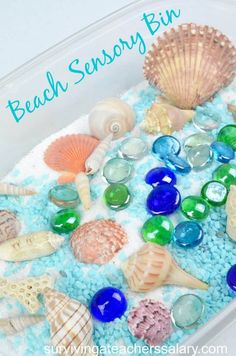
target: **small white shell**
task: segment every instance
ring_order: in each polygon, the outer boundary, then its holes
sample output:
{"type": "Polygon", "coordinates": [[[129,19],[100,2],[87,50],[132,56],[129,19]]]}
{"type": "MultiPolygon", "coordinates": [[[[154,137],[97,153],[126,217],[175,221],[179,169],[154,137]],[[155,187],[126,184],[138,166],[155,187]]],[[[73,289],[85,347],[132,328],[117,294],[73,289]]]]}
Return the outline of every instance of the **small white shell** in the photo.
{"type": "Polygon", "coordinates": [[[228,216],[227,218],[227,222],[226,231],[229,236],[232,240],[236,241],[236,185],[231,185],[227,200],[226,207],[226,211],[228,216]]]}
{"type": "Polygon", "coordinates": [[[19,186],[13,185],[14,184],[4,183],[0,183],[0,195],[10,195],[23,196],[27,196],[36,194],[37,193],[33,190],[19,186]]]}
{"type": "Polygon", "coordinates": [[[100,142],[93,152],[86,161],[85,165],[87,174],[93,174],[97,172],[100,168],[103,162],[105,156],[110,146],[111,142],[113,138],[113,134],[109,134],[105,139],[100,142]]]}
{"type": "Polygon", "coordinates": [[[21,316],[13,317],[6,319],[0,319],[0,332],[2,332],[7,335],[12,335],[20,332],[29,327],[45,320],[45,316],[39,316],[23,315],[21,316]]]}
{"type": "Polygon", "coordinates": [[[75,182],[79,196],[83,206],[86,210],[90,209],[91,205],[90,187],[89,180],[88,176],[83,172],[82,172],[78,174],[75,179],[75,182]]]}

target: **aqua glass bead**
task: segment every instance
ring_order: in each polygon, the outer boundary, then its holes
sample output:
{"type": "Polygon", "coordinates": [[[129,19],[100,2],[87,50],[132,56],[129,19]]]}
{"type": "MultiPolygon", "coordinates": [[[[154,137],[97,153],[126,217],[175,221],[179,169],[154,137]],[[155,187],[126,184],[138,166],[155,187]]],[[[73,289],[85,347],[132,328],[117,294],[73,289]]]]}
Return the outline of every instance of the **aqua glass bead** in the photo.
{"type": "Polygon", "coordinates": [[[123,316],[127,309],[127,301],[123,293],[119,289],[111,287],[108,287],[101,289],[93,296],[90,307],[91,313],[94,318],[100,321],[105,323],[114,321],[114,320],[123,316]]]}
{"type": "Polygon", "coordinates": [[[63,185],[58,185],[49,190],[48,196],[50,201],[56,205],[60,207],[76,207],[79,203],[79,196],[76,190],[71,187],[67,184],[63,185]]]}
{"type": "Polygon", "coordinates": [[[54,231],[60,234],[61,233],[67,233],[71,232],[77,228],[79,226],[80,222],[80,216],[78,212],[74,209],[70,208],[66,208],[68,209],[63,209],[59,211],[52,217],[51,221],[51,225],[54,231]]]}
{"type": "Polygon", "coordinates": [[[209,145],[198,145],[198,146],[190,148],[187,153],[187,158],[188,162],[192,168],[196,171],[200,171],[206,168],[212,163],[213,157],[213,153],[209,145]]]}
{"type": "Polygon", "coordinates": [[[210,113],[205,110],[201,110],[199,113],[198,110],[192,120],[193,123],[196,128],[202,131],[211,131],[216,129],[219,128],[220,125],[222,120],[220,115],[216,113],[210,113]]]}
{"type": "Polygon", "coordinates": [[[188,152],[188,150],[199,145],[205,145],[205,144],[210,146],[214,139],[213,136],[211,136],[205,133],[199,133],[188,136],[184,141],[184,148],[185,152],[188,152]]]}
{"type": "Polygon", "coordinates": [[[131,163],[128,161],[122,158],[113,158],[106,162],[106,163],[103,169],[103,175],[107,181],[107,182],[111,184],[114,183],[124,183],[130,179],[132,175],[133,171],[133,167],[131,163]]]}
{"type": "Polygon", "coordinates": [[[176,244],[181,247],[186,248],[192,248],[197,246],[202,242],[203,238],[204,235],[203,230],[199,224],[197,222],[193,221],[183,221],[176,226],[173,233],[173,239],[176,244]]]}
{"type": "Polygon", "coordinates": [[[192,329],[197,327],[201,322],[204,312],[205,308],[204,304],[202,300],[199,296],[192,294],[185,294],[178,298],[175,302],[172,308],[171,313],[172,320],[175,326],[182,329],[192,329]]]}
{"type": "Polygon", "coordinates": [[[132,138],[128,138],[121,142],[118,153],[122,158],[132,160],[138,160],[144,157],[148,152],[148,147],[146,143],[140,138],[134,137],[130,137],[132,138]]]}
{"type": "Polygon", "coordinates": [[[143,239],[146,242],[150,242],[158,244],[163,246],[169,243],[171,239],[173,230],[174,228],[173,224],[169,218],[165,216],[153,216],[145,222],[143,226],[141,231],[143,239]]]}
{"type": "Polygon", "coordinates": [[[105,189],[104,194],[104,199],[105,203],[110,209],[115,210],[122,210],[126,208],[129,204],[131,200],[131,195],[126,185],[117,183],[118,184],[112,184],[105,189]]]}
{"type": "Polygon", "coordinates": [[[175,137],[168,135],[163,135],[155,140],[152,147],[152,150],[155,155],[155,157],[159,159],[159,160],[163,160],[169,155],[177,155],[180,153],[181,147],[180,143],[175,137]]]}
{"type": "Polygon", "coordinates": [[[228,163],[229,161],[234,159],[235,155],[235,153],[232,147],[229,145],[223,142],[216,141],[211,144],[211,148],[212,148],[215,160],[216,160],[222,163],[228,163]]]}
{"type": "Polygon", "coordinates": [[[213,179],[222,183],[229,189],[230,186],[232,185],[236,185],[236,164],[228,163],[229,164],[224,164],[218,167],[213,173],[213,179]]]}
{"type": "Polygon", "coordinates": [[[147,174],[145,178],[145,182],[148,184],[153,186],[154,187],[161,184],[168,184],[175,185],[177,181],[176,178],[176,176],[173,171],[168,168],[164,167],[157,167],[152,169],[147,173],[147,174]]]}
{"type": "Polygon", "coordinates": [[[227,125],[222,128],[218,134],[217,139],[217,141],[223,142],[229,145],[236,151],[236,125],[230,124],[232,125],[227,125]]]}
{"type": "Polygon", "coordinates": [[[227,284],[230,289],[234,292],[236,292],[236,264],[234,265],[228,270],[226,278],[227,284]]]}
{"type": "Polygon", "coordinates": [[[202,187],[201,194],[202,196],[210,205],[215,207],[224,205],[225,204],[227,199],[228,191],[224,184],[220,182],[216,181],[209,181],[202,187]]]}
{"type": "Polygon", "coordinates": [[[148,212],[153,215],[168,215],[173,213],[173,212],[177,210],[180,205],[181,201],[181,197],[179,192],[176,187],[175,187],[171,185],[164,184],[166,185],[160,185],[153,189],[149,194],[147,198],[147,202],[146,204],[148,212]]]}
{"type": "Polygon", "coordinates": [[[191,220],[202,220],[207,218],[209,214],[210,209],[208,204],[202,197],[196,196],[187,196],[182,202],[181,207],[181,211],[185,217],[191,220]]]}
{"type": "Polygon", "coordinates": [[[178,156],[174,155],[170,155],[166,157],[165,162],[166,165],[169,169],[173,170],[176,174],[183,175],[183,176],[189,174],[191,170],[191,167],[187,161],[178,156]]]}

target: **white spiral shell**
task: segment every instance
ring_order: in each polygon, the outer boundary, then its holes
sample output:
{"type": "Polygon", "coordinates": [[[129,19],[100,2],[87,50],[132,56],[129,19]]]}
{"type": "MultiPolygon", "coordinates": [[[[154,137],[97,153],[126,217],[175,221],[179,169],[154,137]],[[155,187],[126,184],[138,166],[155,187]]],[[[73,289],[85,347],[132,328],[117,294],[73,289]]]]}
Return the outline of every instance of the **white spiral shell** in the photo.
{"type": "Polygon", "coordinates": [[[36,194],[36,192],[34,190],[19,186],[13,185],[15,184],[6,183],[2,182],[1,184],[0,182],[0,195],[8,195],[23,196],[27,196],[36,194]]]}
{"type": "Polygon", "coordinates": [[[45,316],[31,315],[20,315],[22,316],[18,316],[5,319],[0,319],[0,331],[7,335],[12,335],[20,332],[29,327],[45,320],[45,316]]]}
{"type": "Polygon", "coordinates": [[[82,172],[78,174],[75,179],[75,182],[79,196],[83,206],[86,210],[90,209],[91,205],[91,204],[90,185],[88,176],[83,172],[82,172]]]}
{"type": "Polygon", "coordinates": [[[226,231],[229,236],[232,240],[236,241],[236,185],[231,185],[227,200],[226,206],[227,218],[227,222],[226,231]]]}
{"type": "Polygon", "coordinates": [[[113,138],[113,134],[109,134],[105,139],[100,142],[93,152],[88,158],[85,163],[86,171],[87,174],[93,174],[97,172],[100,168],[103,162],[105,156],[110,146],[111,142],[113,138]]]}

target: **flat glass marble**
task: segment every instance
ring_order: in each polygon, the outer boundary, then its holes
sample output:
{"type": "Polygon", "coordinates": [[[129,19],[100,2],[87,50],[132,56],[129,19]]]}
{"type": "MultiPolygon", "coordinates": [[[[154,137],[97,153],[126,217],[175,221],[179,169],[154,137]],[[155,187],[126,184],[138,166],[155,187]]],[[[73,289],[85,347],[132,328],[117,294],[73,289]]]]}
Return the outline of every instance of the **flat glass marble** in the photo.
{"type": "Polygon", "coordinates": [[[206,168],[212,163],[213,157],[213,153],[209,145],[198,145],[198,146],[190,148],[187,153],[187,158],[188,162],[192,168],[196,171],[200,171],[206,168]]]}
{"type": "Polygon", "coordinates": [[[121,144],[118,152],[121,157],[125,159],[136,160],[138,160],[142,158],[146,155],[148,151],[148,147],[146,143],[141,139],[139,138],[132,137],[124,140],[121,144]]]}
{"type": "Polygon", "coordinates": [[[232,185],[236,185],[236,164],[228,163],[229,164],[224,164],[218,167],[213,173],[213,179],[222,183],[228,188],[232,185]]]}
{"type": "Polygon", "coordinates": [[[127,302],[125,297],[123,293],[119,289],[111,287],[107,287],[100,290],[96,293],[92,299],[90,307],[91,313],[93,317],[102,322],[112,322],[117,318],[121,318],[127,310],[127,302]]]}
{"type": "Polygon", "coordinates": [[[216,113],[208,113],[203,111],[199,112],[197,112],[192,121],[193,121],[194,126],[198,129],[202,131],[211,131],[216,129],[219,128],[220,125],[222,120],[220,115],[216,113]]]}
{"type": "Polygon", "coordinates": [[[202,229],[200,225],[196,222],[192,221],[183,221],[176,226],[173,233],[173,239],[176,244],[181,247],[186,248],[192,248],[197,246],[202,242],[204,234],[202,229]]]}
{"type": "Polygon", "coordinates": [[[164,160],[167,156],[171,154],[173,155],[177,155],[180,153],[181,147],[180,143],[175,137],[168,135],[163,135],[155,140],[152,147],[152,150],[156,157],[160,160],[164,160]]]}
{"type": "Polygon", "coordinates": [[[58,211],[52,218],[51,221],[51,225],[54,231],[60,234],[63,233],[67,233],[71,232],[77,228],[79,226],[80,222],[80,215],[75,209],[69,208],[58,211]]]}
{"type": "Polygon", "coordinates": [[[230,125],[227,125],[222,128],[218,134],[217,139],[217,141],[223,142],[229,145],[236,151],[236,125],[232,125],[234,124],[230,125]]]}
{"type": "Polygon", "coordinates": [[[221,206],[225,204],[227,199],[228,191],[224,184],[220,183],[222,182],[214,181],[209,181],[202,187],[201,194],[204,199],[205,200],[212,206],[221,206]]]}
{"type": "Polygon", "coordinates": [[[222,163],[228,163],[229,161],[234,159],[235,155],[235,153],[232,147],[229,145],[223,142],[216,141],[211,144],[211,148],[213,151],[214,156],[215,160],[216,160],[222,163]]]}
{"type": "Polygon", "coordinates": [[[169,218],[165,216],[153,216],[145,222],[143,226],[141,231],[143,239],[146,242],[150,242],[158,244],[163,246],[169,243],[171,239],[173,230],[174,228],[173,224],[169,218]]]}
{"type": "Polygon", "coordinates": [[[129,204],[131,200],[131,195],[126,185],[119,183],[115,184],[112,184],[108,186],[104,192],[104,199],[105,203],[110,209],[115,210],[121,210],[126,208],[129,204]]]}
{"type": "Polygon", "coordinates": [[[199,145],[205,145],[205,144],[210,146],[214,139],[213,136],[211,136],[205,133],[198,133],[187,137],[184,141],[184,148],[185,152],[188,152],[188,150],[199,145]]]}
{"type": "Polygon", "coordinates": [[[184,176],[185,175],[189,174],[191,170],[191,167],[187,161],[176,155],[168,155],[165,160],[165,162],[166,166],[177,174],[184,176]]]}
{"type": "Polygon", "coordinates": [[[79,196],[76,190],[69,186],[70,185],[64,184],[66,185],[58,185],[50,189],[49,193],[48,194],[49,200],[56,205],[60,207],[76,207],[79,203],[79,196]]]}
{"type": "Polygon", "coordinates": [[[207,218],[209,214],[210,209],[208,204],[202,197],[196,196],[187,196],[182,202],[181,207],[181,211],[183,215],[187,218],[191,220],[202,220],[207,218]]]}
{"type": "Polygon", "coordinates": [[[181,197],[179,191],[174,186],[165,184],[166,185],[160,185],[153,189],[149,194],[147,198],[147,202],[146,204],[148,212],[153,215],[167,215],[171,214],[175,211],[177,210],[180,205],[181,201],[181,197]]]}
{"type": "Polygon", "coordinates": [[[234,265],[228,270],[226,278],[227,284],[230,289],[235,292],[236,292],[236,264],[234,265]]]}
{"type": "Polygon", "coordinates": [[[168,184],[175,185],[177,181],[174,173],[171,169],[164,167],[158,167],[150,170],[147,174],[145,178],[145,181],[146,183],[155,187],[158,185],[164,184],[168,184]]]}
{"type": "Polygon", "coordinates": [[[201,322],[204,312],[204,308],[205,310],[204,304],[202,300],[199,296],[192,294],[186,294],[181,296],[181,297],[177,299],[172,308],[171,313],[172,320],[175,326],[182,329],[192,329],[197,327],[201,322]]]}
{"type": "Polygon", "coordinates": [[[128,161],[124,159],[120,158],[113,158],[106,162],[106,163],[103,169],[103,175],[107,181],[107,182],[111,184],[114,183],[124,183],[130,179],[131,177],[133,172],[133,168],[132,164],[128,161]]]}

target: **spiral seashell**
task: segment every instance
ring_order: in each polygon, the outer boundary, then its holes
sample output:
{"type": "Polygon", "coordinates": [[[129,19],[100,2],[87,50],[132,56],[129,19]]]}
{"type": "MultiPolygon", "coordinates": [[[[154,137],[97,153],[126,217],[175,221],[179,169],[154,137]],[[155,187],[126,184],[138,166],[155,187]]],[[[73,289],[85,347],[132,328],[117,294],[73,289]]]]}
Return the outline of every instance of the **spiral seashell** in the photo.
{"type": "Polygon", "coordinates": [[[135,120],[135,115],[131,107],[125,102],[120,99],[111,97],[113,98],[108,98],[97,103],[90,113],[89,116],[89,124],[92,135],[100,139],[106,138],[109,134],[113,133],[113,140],[117,139],[123,136],[126,132],[130,131],[134,128],[135,120]]]}
{"type": "Polygon", "coordinates": [[[7,261],[17,262],[18,261],[25,261],[49,255],[55,252],[61,245],[65,241],[62,237],[49,231],[42,231],[20,236],[6,241],[0,244],[0,260],[7,261]]]}
{"type": "Polygon", "coordinates": [[[0,195],[5,195],[22,196],[28,196],[36,194],[37,193],[33,190],[23,187],[12,184],[2,182],[1,184],[0,182],[0,195]]]}
{"type": "Polygon", "coordinates": [[[88,263],[93,263],[101,265],[107,263],[122,249],[124,245],[127,241],[127,235],[122,226],[114,221],[110,220],[95,220],[84,224],[76,229],[71,238],[71,245],[75,256],[79,262],[88,263]]]}
{"type": "Polygon", "coordinates": [[[236,105],[232,104],[228,104],[228,109],[232,114],[235,121],[236,121],[236,105]]]}
{"type": "Polygon", "coordinates": [[[103,162],[105,156],[110,146],[111,142],[113,138],[113,134],[109,134],[105,139],[101,141],[89,157],[86,161],[85,163],[86,171],[87,174],[93,174],[97,172],[100,168],[103,162]]]}
{"type": "Polygon", "coordinates": [[[172,284],[182,286],[189,288],[207,289],[208,285],[202,282],[184,271],[176,264],[171,255],[164,247],[151,243],[146,243],[141,249],[130,257],[122,266],[123,271],[130,289],[136,292],[147,292],[163,285],[172,284]]]}
{"type": "Polygon", "coordinates": [[[45,320],[45,316],[40,316],[34,315],[36,316],[26,315],[20,315],[22,316],[13,317],[5,319],[0,319],[0,332],[1,332],[7,335],[12,335],[18,333],[22,331],[28,327],[32,326],[45,320]]]}
{"type": "Polygon", "coordinates": [[[227,220],[226,231],[229,236],[232,240],[236,241],[236,185],[231,185],[227,200],[226,206],[227,220]]]}
{"type": "Polygon", "coordinates": [[[87,210],[91,208],[91,203],[90,188],[89,179],[85,173],[81,172],[76,177],[75,182],[80,199],[84,208],[85,209],[87,210]]]}
{"type": "Polygon", "coordinates": [[[10,239],[12,239],[14,238],[19,234],[21,227],[20,221],[17,219],[16,215],[9,211],[5,210],[0,210],[0,243],[10,239]]]}
{"type": "Polygon", "coordinates": [[[212,97],[217,91],[226,86],[234,79],[236,72],[236,50],[232,43],[228,38],[219,31],[211,27],[191,23],[181,25],[176,29],[172,29],[168,32],[165,32],[163,36],[158,38],[146,55],[144,67],[144,74],[147,80],[152,84],[158,87],[165,96],[170,100],[173,105],[183,109],[191,109],[203,103],[212,97]]]}

